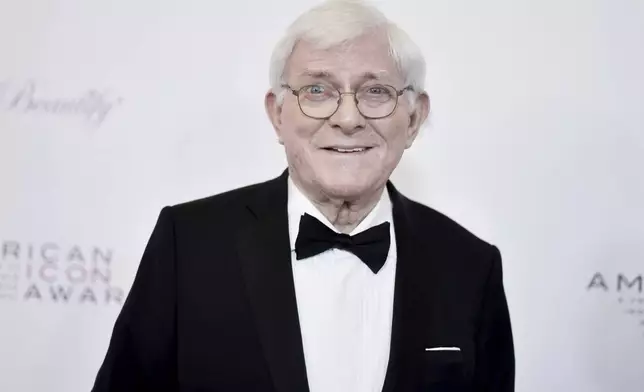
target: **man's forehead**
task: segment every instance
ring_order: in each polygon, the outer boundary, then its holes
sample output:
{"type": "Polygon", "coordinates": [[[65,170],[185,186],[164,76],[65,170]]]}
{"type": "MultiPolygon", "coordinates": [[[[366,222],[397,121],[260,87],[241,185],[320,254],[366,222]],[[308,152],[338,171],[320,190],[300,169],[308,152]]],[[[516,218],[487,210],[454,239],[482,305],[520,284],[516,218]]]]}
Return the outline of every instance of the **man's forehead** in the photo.
{"type": "Polygon", "coordinates": [[[343,72],[339,72],[323,68],[305,68],[295,73],[294,76],[299,77],[324,78],[335,78],[340,77],[342,73],[346,74],[351,73],[351,77],[369,80],[376,79],[381,79],[390,76],[391,72],[384,69],[365,71],[356,70],[355,72],[347,72],[346,70],[343,72]]]}
{"type": "Polygon", "coordinates": [[[305,78],[310,78],[336,80],[386,80],[398,79],[400,75],[394,62],[387,51],[372,55],[359,50],[352,53],[345,52],[339,54],[335,51],[310,49],[303,46],[295,49],[292,56],[289,60],[287,67],[289,76],[300,79],[305,78]]]}
{"type": "Polygon", "coordinates": [[[329,47],[320,47],[314,43],[304,40],[297,43],[294,48],[292,55],[305,61],[350,61],[354,59],[361,59],[368,58],[372,61],[385,62],[391,59],[390,52],[390,48],[388,43],[376,38],[369,40],[364,38],[360,38],[329,47]]]}

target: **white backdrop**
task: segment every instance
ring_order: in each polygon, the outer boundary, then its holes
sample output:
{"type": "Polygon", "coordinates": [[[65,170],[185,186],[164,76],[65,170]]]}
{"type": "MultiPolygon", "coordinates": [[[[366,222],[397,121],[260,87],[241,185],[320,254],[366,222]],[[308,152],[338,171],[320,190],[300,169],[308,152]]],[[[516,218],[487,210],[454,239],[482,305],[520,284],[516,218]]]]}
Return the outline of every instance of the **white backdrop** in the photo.
{"type": "MultiPolygon", "coordinates": [[[[286,162],[263,110],[270,52],[286,25],[317,0],[239,0],[232,2],[185,0],[20,0],[2,0],[0,12],[0,392],[88,391],[107,348],[112,326],[161,207],[278,176],[286,162]]],[[[394,175],[394,181],[405,194],[445,212],[485,239],[499,246],[504,256],[505,280],[514,327],[517,359],[517,392],[640,391],[644,388],[644,172],[644,2],[635,0],[489,0],[485,2],[453,0],[385,0],[376,2],[418,42],[428,59],[428,90],[432,99],[431,122],[394,175]]]]}

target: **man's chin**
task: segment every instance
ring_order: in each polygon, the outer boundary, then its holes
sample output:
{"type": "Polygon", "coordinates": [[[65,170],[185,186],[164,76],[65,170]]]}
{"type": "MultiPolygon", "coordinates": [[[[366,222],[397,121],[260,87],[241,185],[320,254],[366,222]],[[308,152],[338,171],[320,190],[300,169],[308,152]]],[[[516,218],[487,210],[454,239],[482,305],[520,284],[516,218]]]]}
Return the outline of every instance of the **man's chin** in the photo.
{"type": "Polygon", "coordinates": [[[368,193],[373,191],[373,188],[367,184],[360,181],[350,180],[344,181],[335,179],[337,180],[327,181],[320,184],[323,193],[330,197],[347,200],[358,199],[367,195],[368,193]]]}

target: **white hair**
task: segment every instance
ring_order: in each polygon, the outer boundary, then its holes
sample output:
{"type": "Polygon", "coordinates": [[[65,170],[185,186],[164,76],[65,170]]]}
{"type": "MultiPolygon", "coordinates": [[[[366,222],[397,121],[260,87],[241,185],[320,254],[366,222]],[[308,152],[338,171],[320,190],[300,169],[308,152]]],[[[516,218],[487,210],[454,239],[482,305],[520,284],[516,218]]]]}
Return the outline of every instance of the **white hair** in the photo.
{"type": "MultiPolygon", "coordinates": [[[[274,50],[271,59],[269,73],[270,82],[272,90],[278,97],[280,103],[283,98],[284,75],[287,62],[299,40],[311,41],[317,48],[322,50],[341,45],[371,31],[378,30],[384,31],[388,39],[390,54],[397,68],[405,82],[405,86],[411,86],[417,92],[424,91],[425,75],[425,60],[420,50],[407,34],[386,18],[384,14],[374,7],[360,0],[328,0],[320,5],[311,9],[300,16],[291,24],[283,38],[279,41],[274,50]]],[[[415,100],[415,93],[411,99],[415,100]]]]}

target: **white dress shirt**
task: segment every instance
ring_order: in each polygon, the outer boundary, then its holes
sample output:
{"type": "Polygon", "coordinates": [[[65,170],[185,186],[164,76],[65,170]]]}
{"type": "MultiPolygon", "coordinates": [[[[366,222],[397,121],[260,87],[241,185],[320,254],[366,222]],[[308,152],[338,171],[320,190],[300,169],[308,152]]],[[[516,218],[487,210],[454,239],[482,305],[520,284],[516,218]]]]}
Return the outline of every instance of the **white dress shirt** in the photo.
{"type": "Polygon", "coordinates": [[[295,247],[301,214],[307,213],[337,232],[333,226],[294,184],[289,177],[288,182],[288,215],[292,265],[308,380],[311,392],[381,392],[384,382],[389,358],[396,263],[396,244],[394,232],[391,201],[386,189],[377,205],[350,234],[353,235],[386,221],[390,222],[391,243],[386,262],[376,275],[356,256],[344,250],[332,249],[306,259],[296,260],[295,247]]]}

